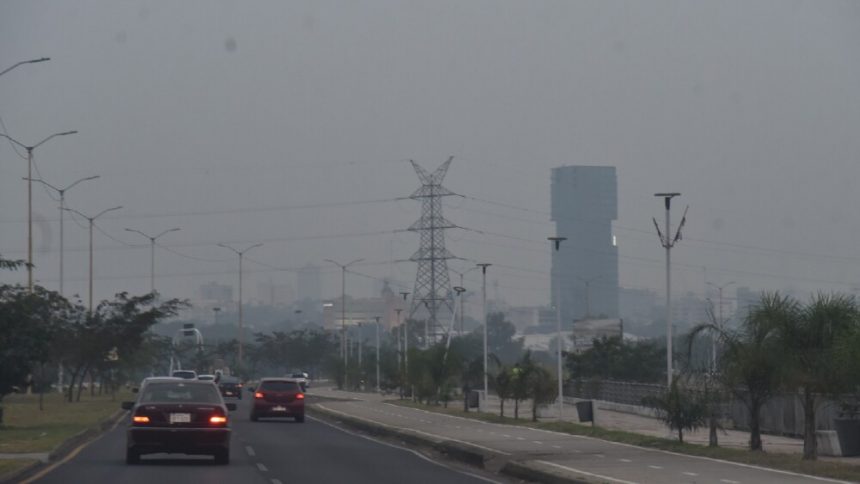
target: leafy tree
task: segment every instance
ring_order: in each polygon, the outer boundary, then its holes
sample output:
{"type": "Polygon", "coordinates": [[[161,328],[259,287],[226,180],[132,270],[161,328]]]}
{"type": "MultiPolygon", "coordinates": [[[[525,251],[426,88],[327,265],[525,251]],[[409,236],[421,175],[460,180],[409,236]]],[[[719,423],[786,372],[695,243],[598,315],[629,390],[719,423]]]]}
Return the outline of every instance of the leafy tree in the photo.
{"type": "Polygon", "coordinates": [[[495,354],[490,354],[489,357],[494,363],[497,369],[492,378],[493,387],[500,401],[500,416],[504,418],[504,409],[505,401],[513,397],[513,391],[514,379],[512,369],[502,363],[495,354]]]}
{"type": "Polygon", "coordinates": [[[532,420],[536,422],[538,417],[537,411],[539,407],[553,402],[557,396],[557,387],[552,374],[548,369],[541,365],[535,365],[529,373],[527,379],[529,391],[532,401],[532,420]]]}
{"type": "Polygon", "coordinates": [[[750,450],[762,451],[760,420],[762,408],[780,387],[786,372],[783,342],[779,336],[778,328],[799,315],[799,305],[790,298],[781,296],[777,293],[764,293],[761,298],[759,304],[751,309],[739,328],[735,329],[724,328],[711,322],[698,325],[692,329],[689,337],[691,342],[700,334],[710,332],[718,341],[722,349],[717,376],[727,390],[744,403],[749,413],[750,421],[750,450]]]}
{"type": "Polygon", "coordinates": [[[665,378],[665,355],[664,350],[651,341],[637,342],[626,342],[619,336],[605,337],[594,339],[592,347],[581,353],[568,353],[566,357],[566,364],[570,372],[578,378],[595,378],[627,381],[650,382],[658,382],[665,378]]]}
{"type": "Polygon", "coordinates": [[[643,398],[643,404],[654,408],[660,418],[673,430],[677,430],[679,442],[683,442],[683,430],[693,431],[705,423],[707,411],[706,405],[691,392],[682,387],[681,378],[675,378],[667,391],[657,397],[647,397],[643,398]]]}
{"type": "Polygon", "coordinates": [[[836,393],[845,388],[846,374],[836,355],[839,341],[849,336],[854,328],[858,327],[858,309],[853,298],[849,296],[819,294],[810,302],[790,317],[780,318],[778,330],[784,348],[783,357],[789,368],[787,376],[787,388],[800,388],[802,405],[804,412],[804,439],[803,460],[813,460],[817,458],[816,419],[817,410],[823,402],[821,396],[836,393]]]}

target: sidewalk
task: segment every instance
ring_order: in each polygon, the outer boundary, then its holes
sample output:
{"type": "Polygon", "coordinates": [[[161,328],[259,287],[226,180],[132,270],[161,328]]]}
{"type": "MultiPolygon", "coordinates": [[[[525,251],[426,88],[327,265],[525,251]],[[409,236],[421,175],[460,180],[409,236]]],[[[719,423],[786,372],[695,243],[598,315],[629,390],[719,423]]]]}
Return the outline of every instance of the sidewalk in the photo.
{"type": "MultiPolygon", "coordinates": [[[[659,419],[617,409],[626,406],[600,401],[595,401],[594,409],[595,425],[606,429],[631,432],[650,436],[677,439],[677,433],[671,430],[659,419]]],[[[804,441],[800,438],[762,434],[762,439],[765,452],[785,454],[802,454],[804,441]]],[[[341,391],[331,387],[311,388],[311,393],[332,398],[350,399],[379,402],[398,398],[396,394],[387,395],[341,391]]],[[[749,432],[738,430],[718,431],[718,442],[721,447],[747,449],[749,444],[749,432]]],[[[684,431],[684,442],[706,446],[709,440],[709,428],[701,428],[693,432],[684,431]]],[[[539,410],[539,419],[548,421],[557,419],[558,405],[550,405],[539,410]]],[[[562,410],[564,421],[579,422],[575,405],[566,402],[562,410]]],[[[491,395],[484,403],[483,411],[499,415],[500,402],[496,396],[491,395]]],[[[821,460],[860,465],[860,457],[843,457],[819,456],[821,460]]],[[[527,402],[520,402],[520,419],[527,419],[531,418],[531,403],[527,402]]],[[[514,410],[513,401],[505,400],[505,416],[513,418],[514,410]]],[[[457,400],[448,404],[460,408],[463,401],[457,400]]]]}

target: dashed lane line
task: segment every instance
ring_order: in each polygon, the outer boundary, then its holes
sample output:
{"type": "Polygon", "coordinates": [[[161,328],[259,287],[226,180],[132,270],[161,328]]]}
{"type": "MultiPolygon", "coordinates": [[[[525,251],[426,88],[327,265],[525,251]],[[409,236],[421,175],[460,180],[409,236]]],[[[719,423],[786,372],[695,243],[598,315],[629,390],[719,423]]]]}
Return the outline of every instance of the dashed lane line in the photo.
{"type": "Polygon", "coordinates": [[[257,463],[256,465],[258,469],[262,472],[267,472],[268,470],[268,469],[265,465],[261,463],[257,463]]]}
{"type": "Polygon", "coordinates": [[[538,460],[537,462],[542,464],[587,476],[603,480],[620,484],[638,484],[633,481],[629,481],[618,479],[603,475],[592,473],[571,467],[547,461],[538,460]]]}
{"type": "Polygon", "coordinates": [[[245,449],[247,453],[250,457],[254,457],[256,454],[254,450],[251,446],[245,446],[245,449]]]}
{"type": "Polygon", "coordinates": [[[621,462],[628,463],[632,463],[632,460],[624,458],[620,458],[622,459],[617,459],[621,462]]]}
{"type": "Polygon", "coordinates": [[[538,445],[542,445],[544,444],[540,441],[531,441],[534,443],[538,445]]]}
{"type": "Polygon", "coordinates": [[[654,465],[650,465],[648,467],[653,469],[660,470],[664,468],[661,466],[654,465]]]}
{"type": "Polygon", "coordinates": [[[693,477],[699,476],[698,475],[697,473],[689,472],[682,472],[682,474],[693,477]]]}
{"type": "Polygon", "coordinates": [[[719,481],[728,484],[741,484],[740,481],[730,480],[726,479],[722,479],[719,481]]]}
{"type": "Polygon", "coordinates": [[[278,479],[273,479],[275,478],[271,479],[271,483],[274,484],[284,484],[278,479]]]}

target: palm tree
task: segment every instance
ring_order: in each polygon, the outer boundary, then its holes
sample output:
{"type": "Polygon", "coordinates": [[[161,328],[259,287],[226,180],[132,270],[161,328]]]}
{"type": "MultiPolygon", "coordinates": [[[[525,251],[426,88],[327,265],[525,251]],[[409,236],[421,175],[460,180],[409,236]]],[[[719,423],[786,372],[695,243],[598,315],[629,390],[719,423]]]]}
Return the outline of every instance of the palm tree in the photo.
{"type": "Polygon", "coordinates": [[[797,319],[801,309],[796,301],[788,297],[783,297],[776,293],[763,293],[758,305],[752,308],[740,327],[735,330],[724,328],[712,322],[697,325],[690,333],[690,344],[700,333],[709,332],[716,338],[722,348],[722,353],[717,377],[727,389],[747,407],[750,420],[750,450],[762,451],[760,420],[762,407],[774,394],[779,388],[784,375],[784,350],[778,329],[790,320],[797,319]]]}
{"type": "Polygon", "coordinates": [[[707,410],[705,403],[688,390],[681,387],[680,378],[675,378],[666,392],[658,396],[644,397],[643,403],[654,408],[659,418],[673,430],[677,430],[679,442],[683,442],[683,430],[693,431],[705,423],[707,410]]]}
{"type": "Polygon", "coordinates": [[[804,412],[804,441],[803,460],[813,460],[817,459],[816,420],[817,411],[822,402],[821,396],[831,393],[837,393],[844,388],[843,382],[846,375],[836,356],[839,342],[848,336],[858,325],[858,309],[853,297],[844,295],[834,295],[818,294],[795,317],[780,319],[779,334],[785,350],[783,354],[789,367],[787,378],[789,389],[799,388],[801,392],[801,401],[804,412]]]}

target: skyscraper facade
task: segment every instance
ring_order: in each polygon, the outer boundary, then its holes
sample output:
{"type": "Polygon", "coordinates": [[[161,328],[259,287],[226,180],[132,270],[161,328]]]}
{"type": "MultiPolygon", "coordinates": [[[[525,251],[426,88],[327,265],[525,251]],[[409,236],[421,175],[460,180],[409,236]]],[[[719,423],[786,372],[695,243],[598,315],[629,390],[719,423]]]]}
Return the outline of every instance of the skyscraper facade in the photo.
{"type": "Polygon", "coordinates": [[[557,235],[568,239],[561,244],[560,250],[552,252],[552,305],[556,306],[559,293],[562,322],[567,327],[572,321],[589,318],[617,318],[619,313],[618,253],[612,223],[617,217],[617,181],[615,167],[589,166],[564,166],[551,169],[551,220],[555,222],[557,235]]]}

